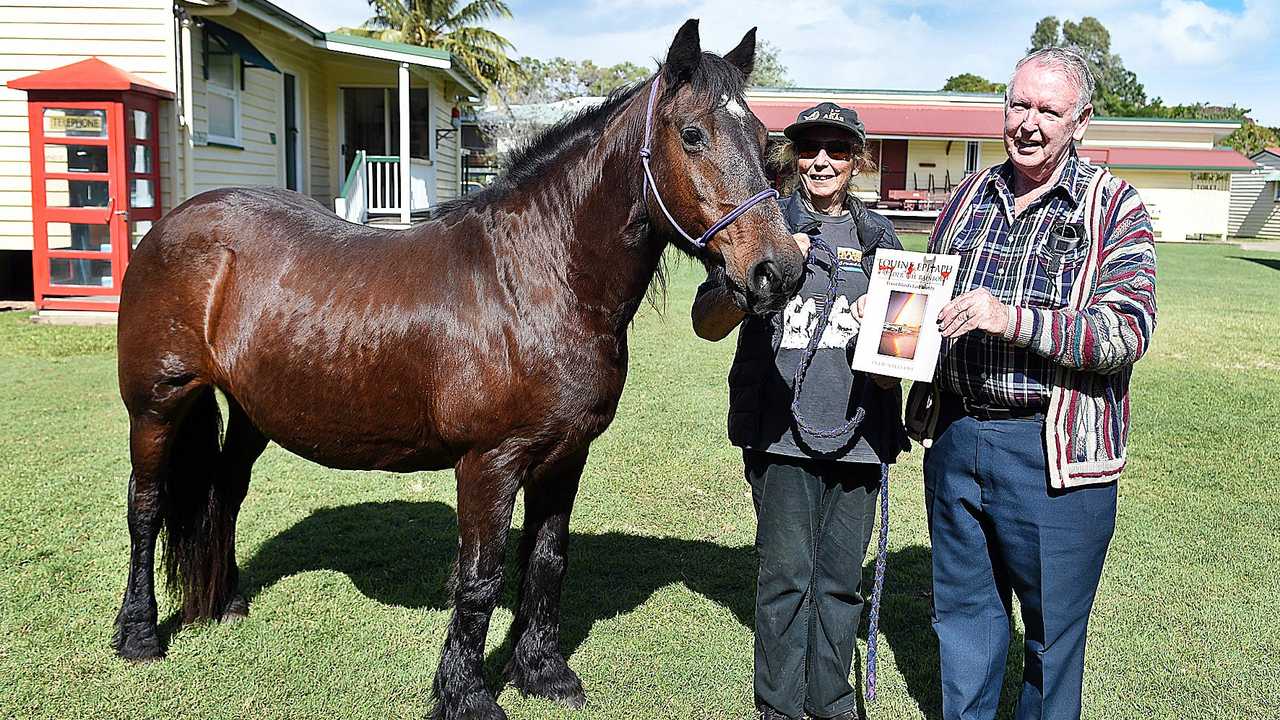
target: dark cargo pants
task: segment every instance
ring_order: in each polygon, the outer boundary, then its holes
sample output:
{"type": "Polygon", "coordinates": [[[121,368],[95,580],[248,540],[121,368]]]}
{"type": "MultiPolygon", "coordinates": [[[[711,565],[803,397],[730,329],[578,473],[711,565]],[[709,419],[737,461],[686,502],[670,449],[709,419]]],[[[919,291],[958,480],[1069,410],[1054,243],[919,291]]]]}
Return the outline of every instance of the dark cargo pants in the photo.
{"type": "Polygon", "coordinates": [[[860,588],[863,562],[873,527],[880,476],[879,464],[841,463],[787,457],[748,450],[744,452],[745,476],[750,484],[757,517],[756,548],[759,560],[756,603],[754,688],[756,701],[792,717],[828,718],[856,707],[856,692],[848,680],[864,601],[860,588]]]}

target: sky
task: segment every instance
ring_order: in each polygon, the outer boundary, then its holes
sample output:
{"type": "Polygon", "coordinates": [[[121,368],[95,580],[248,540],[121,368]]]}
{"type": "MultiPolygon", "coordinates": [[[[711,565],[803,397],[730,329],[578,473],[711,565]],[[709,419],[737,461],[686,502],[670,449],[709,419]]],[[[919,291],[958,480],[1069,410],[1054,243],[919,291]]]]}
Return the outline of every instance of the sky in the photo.
{"type": "MultiPolygon", "coordinates": [[[[776,46],[793,82],[804,87],[937,90],[950,76],[968,71],[1002,83],[1025,50],[1036,20],[1048,14],[1073,21],[1092,14],[1111,32],[1112,48],[1145,86],[1149,98],[1160,97],[1168,104],[1204,102],[1253,108],[1252,117],[1265,125],[1280,126],[1280,0],[1059,0],[1054,3],[1020,3],[1018,7],[951,0],[627,0],[507,0],[515,17],[488,25],[515,43],[515,56],[562,57],[605,64],[628,61],[650,66],[661,56],[685,18],[700,18],[703,50],[726,52],[755,24],[760,38],[776,46]]],[[[271,0],[278,5],[323,30],[361,23],[369,14],[366,0],[271,0]]]]}

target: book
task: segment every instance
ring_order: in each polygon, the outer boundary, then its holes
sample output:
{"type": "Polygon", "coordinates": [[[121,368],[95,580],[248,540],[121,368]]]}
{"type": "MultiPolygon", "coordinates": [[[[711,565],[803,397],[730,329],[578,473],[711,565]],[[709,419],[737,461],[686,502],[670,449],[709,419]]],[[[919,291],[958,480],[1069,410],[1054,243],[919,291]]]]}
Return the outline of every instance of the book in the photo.
{"type": "Polygon", "coordinates": [[[932,381],[936,367],[942,339],[936,323],[940,311],[952,298],[960,256],[879,249],[876,256],[852,364],[854,370],[919,381],[932,381]]]}

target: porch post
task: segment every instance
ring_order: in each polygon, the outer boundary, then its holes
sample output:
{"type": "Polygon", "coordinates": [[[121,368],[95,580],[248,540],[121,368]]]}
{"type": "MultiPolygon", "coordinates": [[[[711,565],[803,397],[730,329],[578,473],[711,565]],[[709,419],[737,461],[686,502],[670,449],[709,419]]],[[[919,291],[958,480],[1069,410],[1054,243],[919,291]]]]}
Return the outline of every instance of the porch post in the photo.
{"type": "Polygon", "coordinates": [[[399,67],[398,80],[399,100],[398,104],[399,126],[400,186],[401,223],[407,225],[411,222],[411,174],[410,151],[410,119],[409,64],[401,63],[399,67]]]}

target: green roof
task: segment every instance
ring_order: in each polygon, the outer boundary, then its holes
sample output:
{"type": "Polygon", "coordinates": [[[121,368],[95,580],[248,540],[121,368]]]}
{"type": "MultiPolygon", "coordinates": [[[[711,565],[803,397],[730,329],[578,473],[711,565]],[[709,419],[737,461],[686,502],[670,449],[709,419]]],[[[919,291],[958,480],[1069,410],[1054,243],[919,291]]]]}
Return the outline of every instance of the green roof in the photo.
{"type": "Polygon", "coordinates": [[[402,43],[390,42],[343,33],[333,32],[326,32],[325,37],[327,41],[409,54],[452,62],[452,55],[447,51],[402,43]]]}
{"type": "Polygon", "coordinates": [[[751,86],[751,90],[784,93],[866,93],[900,95],[939,95],[963,97],[988,98],[1000,98],[1004,96],[1000,93],[984,93],[955,91],[867,88],[802,87],[751,86]]]}
{"type": "Polygon", "coordinates": [[[1205,119],[1183,118],[1169,118],[1134,116],[1118,116],[1096,115],[1094,119],[1107,120],[1118,120],[1125,121],[1144,122],[1198,124],[1240,125],[1242,121],[1229,119],[1205,119]]]}

